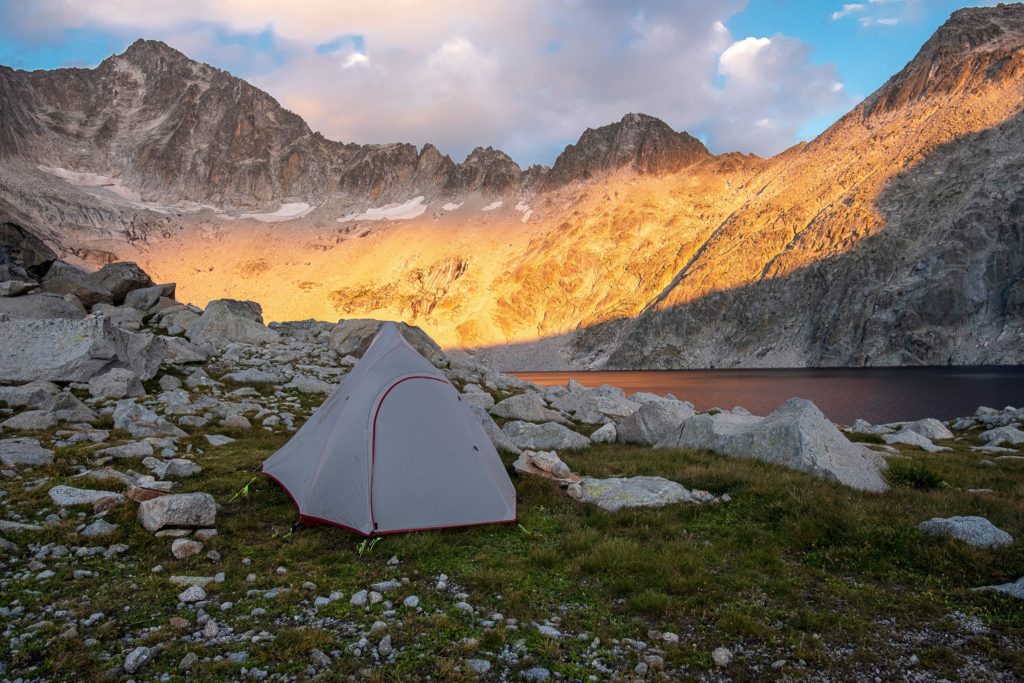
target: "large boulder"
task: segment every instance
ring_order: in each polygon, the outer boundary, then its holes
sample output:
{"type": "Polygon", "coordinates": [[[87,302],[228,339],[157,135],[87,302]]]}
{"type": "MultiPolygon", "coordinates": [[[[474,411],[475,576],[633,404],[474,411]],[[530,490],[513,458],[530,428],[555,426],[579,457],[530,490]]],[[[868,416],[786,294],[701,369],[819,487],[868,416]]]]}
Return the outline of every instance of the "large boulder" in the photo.
{"type": "Polygon", "coordinates": [[[125,499],[123,495],[116,492],[77,488],[64,485],[58,485],[51,488],[48,493],[53,503],[58,506],[63,507],[80,506],[78,505],[116,504],[122,503],[125,499]]]}
{"type": "Polygon", "coordinates": [[[633,443],[647,445],[653,445],[678,432],[684,420],[694,416],[694,406],[687,402],[662,399],[643,404],[633,413],[616,423],[617,440],[622,443],[633,443]]]}
{"type": "Polygon", "coordinates": [[[912,422],[909,422],[902,425],[904,430],[915,432],[925,437],[930,440],[945,440],[954,438],[954,434],[940,421],[934,418],[926,418],[912,422]]]}
{"type": "Polygon", "coordinates": [[[132,290],[125,296],[124,305],[141,311],[148,311],[156,306],[160,302],[161,298],[170,299],[174,298],[176,291],[176,283],[167,283],[169,284],[156,285],[132,290]]]}
{"type": "Polygon", "coordinates": [[[957,516],[946,518],[933,518],[919,524],[917,528],[930,535],[950,537],[976,547],[998,547],[1007,546],[1013,543],[1013,537],[1008,533],[998,528],[985,518],[977,516],[957,516]]]}
{"type": "Polygon", "coordinates": [[[137,264],[130,262],[115,262],[103,266],[100,270],[90,274],[90,280],[95,284],[108,290],[112,293],[114,303],[118,305],[123,304],[128,293],[137,289],[154,286],[154,282],[137,264]]]}
{"type": "Polygon", "coordinates": [[[183,494],[171,494],[144,501],[139,505],[138,518],[143,527],[152,533],[165,528],[205,528],[214,526],[216,515],[216,502],[211,494],[198,492],[183,494]]]}
{"type": "Polygon", "coordinates": [[[881,437],[884,442],[889,445],[898,444],[910,445],[931,453],[952,450],[948,448],[935,445],[930,439],[919,432],[906,428],[894,434],[882,434],[881,437]]]}
{"type": "Polygon", "coordinates": [[[41,283],[41,287],[44,291],[62,295],[69,294],[75,296],[86,308],[90,308],[96,304],[113,302],[114,296],[110,290],[95,282],[87,272],[62,260],[53,263],[41,283]]]}
{"type": "Polygon", "coordinates": [[[238,342],[250,344],[258,344],[280,341],[280,335],[263,324],[262,309],[258,303],[251,301],[243,301],[227,299],[223,299],[210,302],[201,316],[190,326],[186,335],[194,342],[210,342],[216,344],[223,344],[229,342],[238,342]]]}
{"type": "MultiPolygon", "coordinates": [[[[329,333],[328,342],[332,349],[343,357],[349,355],[360,357],[364,354],[373,338],[385,321],[373,319],[350,319],[341,321],[329,333]]],[[[405,340],[422,355],[434,364],[443,366],[448,363],[448,359],[437,344],[420,328],[400,322],[396,324],[405,340]]]]}
{"type": "Polygon", "coordinates": [[[61,390],[53,383],[43,380],[37,380],[20,386],[0,387],[0,402],[11,407],[27,407],[35,409],[44,409],[52,406],[55,397],[61,390]]]}
{"type": "Polygon", "coordinates": [[[137,334],[118,329],[102,316],[78,321],[58,319],[0,321],[0,346],[5,350],[0,356],[0,381],[29,381],[38,380],[83,382],[114,367],[127,367],[144,381],[155,375],[163,356],[163,341],[149,334],[137,334]]]}
{"type": "Polygon", "coordinates": [[[514,421],[503,425],[502,430],[519,449],[539,451],[566,450],[576,450],[588,447],[591,443],[589,438],[555,422],[541,424],[519,421],[514,421]]]}
{"type": "Polygon", "coordinates": [[[978,439],[993,446],[998,446],[1002,444],[1014,445],[1024,444],[1024,432],[1012,426],[1004,426],[984,431],[978,435],[978,439]]]}
{"type": "Polygon", "coordinates": [[[641,404],[625,398],[621,389],[606,384],[596,388],[587,388],[573,380],[551,403],[552,407],[567,413],[571,413],[577,421],[592,424],[604,423],[608,418],[619,419],[630,415],[640,408],[641,404]]]}
{"type": "Polygon", "coordinates": [[[496,403],[489,411],[492,415],[513,420],[520,420],[532,422],[554,422],[567,423],[562,414],[548,407],[541,394],[533,392],[526,393],[517,394],[496,403]]]}
{"type": "Polygon", "coordinates": [[[883,475],[884,462],[880,456],[863,446],[851,442],[808,400],[795,398],[788,401],[766,418],[728,413],[696,416],[685,421],[677,434],[659,442],[655,447],[677,447],[709,450],[734,457],[748,457],[805,472],[861,490],[884,492],[888,487],[883,475]]]}
{"type": "Polygon", "coordinates": [[[56,319],[78,320],[86,317],[86,310],[75,296],[45,292],[13,297],[0,297],[0,320],[33,320],[56,319]]]}

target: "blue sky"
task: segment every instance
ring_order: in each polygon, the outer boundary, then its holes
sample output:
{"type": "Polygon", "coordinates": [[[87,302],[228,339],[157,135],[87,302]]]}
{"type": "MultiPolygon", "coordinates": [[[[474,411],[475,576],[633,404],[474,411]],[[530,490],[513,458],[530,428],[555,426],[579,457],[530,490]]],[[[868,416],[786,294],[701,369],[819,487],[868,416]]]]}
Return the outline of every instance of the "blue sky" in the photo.
{"type": "Polygon", "coordinates": [[[0,63],[25,70],[95,65],[140,37],[161,39],[192,57],[230,71],[266,90],[330,138],[360,142],[432,142],[459,160],[477,144],[503,148],[522,164],[551,163],[558,151],[586,128],[614,121],[629,111],[644,111],[699,136],[716,153],[736,149],[769,155],[817,134],[901,68],[954,9],[977,4],[944,0],[860,0],[850,3],[821,0],[646,0],[642,1],[526,0],[481,3],[469,0],[344,0],[312,0],[286,7],[285,3],[257,0],[232,5],[206,0],[163,6],[127,1],[117,4],[0,0],[0,63]]]}

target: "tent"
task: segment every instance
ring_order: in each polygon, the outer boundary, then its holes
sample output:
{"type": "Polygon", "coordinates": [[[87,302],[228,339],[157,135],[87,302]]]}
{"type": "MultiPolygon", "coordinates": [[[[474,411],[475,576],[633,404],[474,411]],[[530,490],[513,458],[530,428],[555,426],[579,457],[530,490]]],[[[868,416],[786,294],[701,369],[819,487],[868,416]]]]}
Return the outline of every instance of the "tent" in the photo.
{"type": "Polygon", "coordinates": [[[285,489],[298,509],[299,521],[336,525],[367,535],[516,521],[515,491],[505,468],[481,423],[445,376],[406,342],[394,323],[384,323],[363,356],[342,383],[287,444],[265,461],[261,471],[285,489]]]}

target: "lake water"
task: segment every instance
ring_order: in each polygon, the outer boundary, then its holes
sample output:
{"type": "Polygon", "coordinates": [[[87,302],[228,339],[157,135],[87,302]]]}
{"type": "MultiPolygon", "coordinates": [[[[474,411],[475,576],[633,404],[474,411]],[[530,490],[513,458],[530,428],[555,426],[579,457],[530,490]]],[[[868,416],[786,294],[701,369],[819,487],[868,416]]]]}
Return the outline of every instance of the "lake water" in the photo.
{"type": "Polygon", "coordinates": [[[812,369],[549,372],[516,372],[515,376],[544,386],[563,385],[571,378],[587,386],[612,385],[622,388],[628,394],[641,390],[659,394],[672,393],[679,399],[691,401],[699,411],[715,407],[726,409],[739,405],[758,415],[767,415],[791,397],[809,398],[835,423],[850,424],[859,417],[875,424],[932,417],[945,420],[973,414],[977,407],[983,405],[1000,409],[1008,405],[1024,406],[1024,366],[972,367],[812,369]]]}

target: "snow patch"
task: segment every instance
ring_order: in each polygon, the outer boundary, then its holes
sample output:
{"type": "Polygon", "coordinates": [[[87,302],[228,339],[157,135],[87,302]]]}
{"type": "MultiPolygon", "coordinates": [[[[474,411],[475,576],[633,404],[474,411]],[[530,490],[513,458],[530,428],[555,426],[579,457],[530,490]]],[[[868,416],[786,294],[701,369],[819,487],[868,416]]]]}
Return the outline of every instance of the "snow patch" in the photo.
{"type": "Polygon", "coordinates": [[[419,196],[403,203],[393,203],[377,208],[371,208],[361,213],[351,214],[337,219],[337,222],[344,222],[360,220],[369,220],[373,221],[386,220],[405,220],[415,218],[423,214],[428,206],[424,202],[425,196],[419,196]]]}
{"type": "Polygon", "coordinates": [[[515,207],[516,211],[523,212],[529,211],[531,207],[524,201],[519,201],[515,207]]]}
{"type": "Polygon", "coordinates": [[[447,203],[443,205],[442,210],[451,212],[457,210],[463,205],[463,201],[459,203],[447,203]]]}
{"type": "Polygon", "coordinates": [[[523,214],[521,221],[522,223],[526,223],[529,220],[533,213],[533,209],[527,209],[523,214]]]}
{"type": "Polygon", "coordinates": [[[314,208],[305,202],[283,203],[278,210],[268,213],[244,213],[239,215],[239,218],[245,218],[252,219],[263,222],[276,222],[289,220],[303,216],[311,212],[314,208]]]}
{"type": "Polygon", "coordinates": [[[503,201],[499,200],[482,208],[481,211],[491,211],[499,208],[503,205],[503,201]]]}
{"type": "Polygon", "coordinates": [[[39,165],[39,169],[82,189],[85,193],[109,203],[127,205],[164,214],[191,213],[209,209],[219,214],[220,210],[212,206],[190,201],[181,201],[174,203],[166,203],[146,201],[134,190],[126,186],[118,179],[97,173],[73,171],[62,167],[50,167],[39,165]]]}

